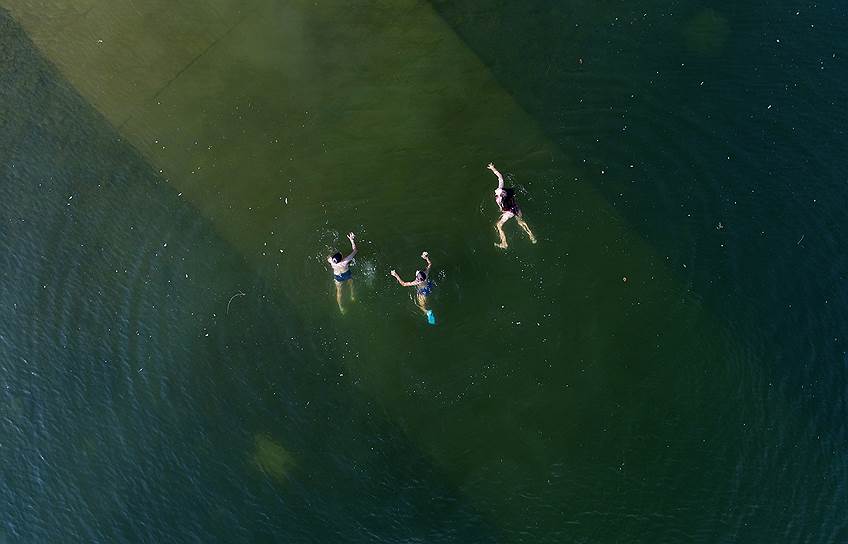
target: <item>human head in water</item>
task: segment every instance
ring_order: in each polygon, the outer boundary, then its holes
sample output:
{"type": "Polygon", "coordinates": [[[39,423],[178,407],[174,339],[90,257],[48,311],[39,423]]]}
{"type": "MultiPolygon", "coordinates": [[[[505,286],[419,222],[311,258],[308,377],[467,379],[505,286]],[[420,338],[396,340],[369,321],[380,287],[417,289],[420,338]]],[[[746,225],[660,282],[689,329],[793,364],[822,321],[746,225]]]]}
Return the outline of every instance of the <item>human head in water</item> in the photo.
{"type": "Polygon", "coordinates": [[[338,264],[343,258],[342,254],[339,252],[334,253],[330,258],[333,263],[338,264]]]}
{"type": "Polygon", "coordinates": [[[427,279],[427,273],[423,271],[417,270],[416,273],[416,279],[420,281],[423,281],[427,279]]]}

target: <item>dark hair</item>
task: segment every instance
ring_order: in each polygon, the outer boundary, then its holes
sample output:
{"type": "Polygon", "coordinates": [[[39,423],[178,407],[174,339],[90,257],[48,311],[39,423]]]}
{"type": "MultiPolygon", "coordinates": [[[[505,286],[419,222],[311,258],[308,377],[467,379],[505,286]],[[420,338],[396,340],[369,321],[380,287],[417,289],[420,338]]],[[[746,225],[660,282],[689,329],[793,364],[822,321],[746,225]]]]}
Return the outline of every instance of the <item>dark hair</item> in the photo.
{"type": "Polygon", "coordinates": [[[426,280],[427,278],[427,276],[425,272],[423,271],[417,271],[416,275],[419,280],[426,280]]]}
{"type": "Polygon", "coordinates": [[[331,260],[335,263],[339,263],[342,259],[343,257],[341,253],[337,252],[331,256],[331,260]]]}

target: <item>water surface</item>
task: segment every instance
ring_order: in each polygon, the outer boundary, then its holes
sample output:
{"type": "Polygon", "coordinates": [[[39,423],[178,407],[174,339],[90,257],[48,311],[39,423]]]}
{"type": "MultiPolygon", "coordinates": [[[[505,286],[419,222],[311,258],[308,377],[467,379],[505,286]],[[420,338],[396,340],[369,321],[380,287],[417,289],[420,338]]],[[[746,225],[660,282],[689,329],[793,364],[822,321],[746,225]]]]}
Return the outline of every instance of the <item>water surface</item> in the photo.
{"type": "Polygon", "coordinates": [[[300,2],[181,2],[171,7],[98,2],[67,9],[8,0],[3,22],[4,129],[2,338],[6,451],[3,530],[10,541],[161,541],[421,542],[794,541],[837,542],[845,538],[845,452],[844,258],[840,257],[840,158],[829,150],[841,137],[836,89],[842,61],[823,56],[839,36],[839,8],[768,12],[692,4],[628,7],[583,3],[397,2],[358,7],[300,2]],[[509,252],[494,249],[491,159],[506,172],[541,243],[532,247],[511,224],[509,252]],[[349,229],[359,233],[362,251],[354,270],[358,300],[340,317],[323,259],[349,229]],[[435,260],[437,328],[427,327],[406,293],[385,275],[392,266],[409,276],[426,248],[435,260]]]}

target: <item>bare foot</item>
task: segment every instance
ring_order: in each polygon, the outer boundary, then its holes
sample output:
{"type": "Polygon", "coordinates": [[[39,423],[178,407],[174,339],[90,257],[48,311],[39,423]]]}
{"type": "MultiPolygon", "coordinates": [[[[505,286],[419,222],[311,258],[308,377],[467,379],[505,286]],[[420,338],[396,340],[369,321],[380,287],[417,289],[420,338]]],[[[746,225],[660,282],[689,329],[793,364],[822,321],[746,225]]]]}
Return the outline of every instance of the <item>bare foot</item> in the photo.
{"type": "Polygon", "coordinates": [[[536,244],[537,242],[537,238],[536,240],[535,236],[530,236],[530,239],[531,243],[536,244]]]}
{"type": "Polygon", "coordinates": [[[495,246],[502,249],[506,249],[508,246],[508,244],[504,243],[494,243],[495,246]]]}
{"type": "Polygon", "coordinates": [[[344,315],[346,312],[345,308],[343,306],[339,305],[339,310],[342,315],[344,315]]]}

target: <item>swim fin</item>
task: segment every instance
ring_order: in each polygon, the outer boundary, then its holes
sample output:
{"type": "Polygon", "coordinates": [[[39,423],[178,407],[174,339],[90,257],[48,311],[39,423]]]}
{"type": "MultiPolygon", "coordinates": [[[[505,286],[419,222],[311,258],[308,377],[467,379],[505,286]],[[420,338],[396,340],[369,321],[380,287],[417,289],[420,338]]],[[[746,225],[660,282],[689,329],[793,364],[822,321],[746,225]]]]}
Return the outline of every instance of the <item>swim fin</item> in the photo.
{"type": "Polygon", "coordinates": [[[427,320],[430,325],[435,325],[436,323],[436,319],[434,314],[432,310],[428,310],[426,316],[427,314],[427,320]]]}

